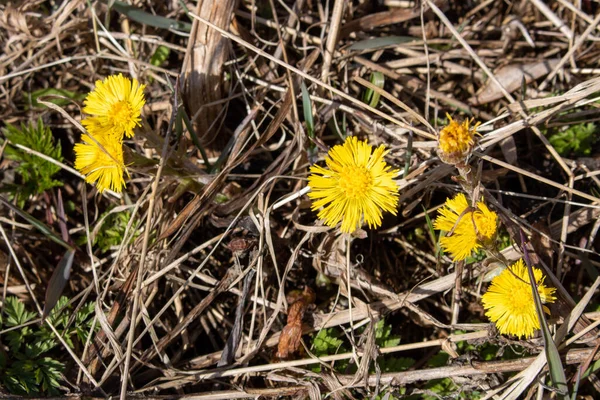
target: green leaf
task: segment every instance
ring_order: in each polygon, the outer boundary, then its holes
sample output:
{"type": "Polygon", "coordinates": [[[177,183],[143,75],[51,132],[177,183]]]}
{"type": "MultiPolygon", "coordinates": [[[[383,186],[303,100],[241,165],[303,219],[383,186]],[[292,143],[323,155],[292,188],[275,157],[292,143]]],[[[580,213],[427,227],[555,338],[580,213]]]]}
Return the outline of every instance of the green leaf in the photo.
{"type": "Polygon", "coordinates": [[[65,253],[56,267],[50,279],[46,290],[45,303],[42,316],[42,319],[48,316],[49,314],[54,308],[69,279],[75,253],[75,249],[67,249],[65,253]]]}
{"type": "Polygon", "coordinates": [[[28,125],[22,124],[20,129],[10,124],[6,124],[6,127],[1,130],[11,145],[7,146],[5,150],[5,155],[9,159],[17,162],[16,172],[22,177],[22,183],[16,189],[23,201],[31,195],[40,194],[47,190],[59,186],[63,186],[62,182],[53,179],[53,176],[60,171],[61,167],[36,155],[27,152],[14,145],[20,145],[43,154],[60,162],[63,160],[61,146],[59,142],[55,143],[53,135],[50,129],[44,125],[40,117],[37,122],[37,125],[30,123],[28,125]]]}
{"type": "Polygon", "coordinates": [[[48,334],[48,332],[39,331],[34,334],[35,340],[26,343],[23,354],[29,359],[35,359],[54,348],[57,344],[56,340],[48,334]]]}
{"type": "Polygon", "coordinates": [[[5,321],[7,327],[13,327],[21,325],[26,323],[30,321],[36,317],[36,313],[26,311],[25,306],[17,297],[11,296],[6,299],[4,310],[5,314],[6,312],[7,317],[5,321]]]}
{"type": "Polygon", "coordinates": [[[39,392],[36,382],[34,370],[34,363],[28,360],[19,360],[13,364],[9,371],[7,371],[7,376],[11,379],[7,382],[7,386],[11,392],[23,395],[38,394],[39,392]]]}
{"type": "Polygon", "coordinates": [[[436,258],[438,257],[441,250],[436,233],[435,232],[434,226],[432,221],[428,213],[426,208],[422,206],[424,211],[425,218],[427,225],[429,235],[432,243],[435,247],[436,251],[436,258]]]}
{"type": "MultiPolygon", "coordinates": [[[[111,209],[101,215],[99,220],[101,224],[92,244],[97,247],[103,252],[109,251],[112,247],[121,245],[125,239],[125,234],[127,226],[131,217],[131,210],[125,210],[119,211],[111,209]]],[[[139,224],[135,220],[132,226],[134,234],[131,237],[131,243],[141,234],[137,228],[139,224]]],[[[83,245],[88,242],[86,236],[81,236],[77,241],[78,244],[83,245]]]]}
{"type": "Polygon", "coordinates": [[[411,358],[399,357],[385,357],[380,363],[380,367],[382,372],[386,373],[387,372],[399,372],[407,370],[413,366],[415,362],[415,360],[411,358]]]}
{"type": "Polygon", "coordinates": [[[414,37],[398,36],[389,36],[385,37],[381,37],[373,39],[369,39],[361,41],[356,42],[349,47],[349,50],[373,50],[384,47],[395,46],[402,44],[420,40],[420,39],[414,37]]]}
{"type": "MultiPolygon", "coordinates": [[[[8,297],[5,302],[4,309],[3,328],[18,326],[24,323],[30,323],[30,325],[21,328],[6,332],[3,337],[3,342],[8,348],[0,348],[0,387],[13,395],[37,395],[41,394],[53,396],[59,394],[60,382],[65,365],[58,359],[63,353],[58,351],[57,347],[58,343],[52,330],[46,325],[31,324],[31,321],[37,314],[28,311],[24,303],[15,297],[8,297]]],[[[48,318],[61,330],[61,334],[70,347],[74,345],[70,336],[75,336],[78,329],[89,331],[93,320],[94,303],[90,302],[83,305],[74,318],[75,326],[71,327],[67,326],[71,316],[71,307],[69,299],[63,295],[57,302],[57,306],[48,318]]]]}
{"type": "Polygon", "coordinates": [[[449,356],[447,353],[443,352],[439,352],[428,360],[427,365],[431,366],[432,367],[439,367],[446,366],[449,356]]]}
{"type": "Polygon", "coordinates": [[[69,302],[69,298],[65,296],[61,296],[56,302],[55,306],[51,312],[48,317],[48,321],[52,324],[58,329],[61,329],[66,327],[68,321],[71,308],[69,302]]]}
{"type": "Polygon", "coordinates": [[[60,362],[48,357],[45,357],[38,361],[36,370],[35,371],[36,381],[37,385],[41,385],[42,391],[52,395],[58,394],[57,389],[60,385],[58,381],[61,377],[61,373],[64,369],[64,365],[60,362]]]}
{"type": "MultiPolygon", "coordinates": [[[[429,381],[425,386],[425,388],[439,396],[449,396],[453,394],[457,391],[456,385],[448,378],[444,378],[442,379],[437,379],[429,381]]],[[[425,400],[436,400],[440,397],[434,396],[424,395],[423,398],[425,400]]]]}
{"type": "MultiPolygon", "coordinates": [[[[378,104],[380,98],[380,94],[369,88],[367,88],[363,97],[363,101],[373,108],[376,108],[378,104]]],[[[384,87],[385,81],[385,76],[380,72],[376,71],[371,73],[370,82],[375,86],[381,89],[384,87]]]]}
{"type": "Polygon", "coordinates": [[[392,329],[391,325],[384,324],[386,320],[382,319],[377,322],[375,329],[375,336],[376,344],[381,347],[391,347],[399,345],[400,341],[400,336],[395,336],[391,334],[392,329]]]}
{"type": "Polygon", "coordinates": [[[531,287],[536,312],[539,319],[540,327],[544,343],[544,349],[548,363],[549,371],[554,387],[557,389],[556,394],[558,399],[569,399],[569,392],[565,373],[559,353],[545,318],[544,311],[544,307],[542,304],[538,290],[535,283],[536,281],[527,249],[525,246],[524,232],[520,231],[525,263],[526,263],[529,277],[529,283],[531,287]]]}
{"type": "Polygon", "coordinates": [[[328,328],[320,330],[317,334],[313,339],[313,351],[317,356],[321,356],[333,354],[336,354],[342,346],[343,342],[341,339],[337,338],[338,334],[336,329],[332,328],[328,328]]]}
{"type": "Polygon", "coordinates": [[[131,20],[150,26],[163,29],[173,29],[190,33],[192,24],[160,16],[157,16],[120,1],[114,1],[111,7],[131,20]]]}
{"type": "Polygon", "coordinates": [[[23,327],[23,328],[10,331],[5,334],[10,351],[14,353],[20,351],[21,347],[24,343],[27,343],[28,337],[32,335],[32,330],[28,327],[23,327]]]}
{"type": "Polygon", "coordinates": [[[170,54],[170,50],[167,46],[159,45],[154,53],[151,58],[150,63],[151,64],[155,66],[160,67],[168,58],[170,54]]]}
{"type": "Polygon", "coordinates": [[[37,108],[47,108],[47,106],[38,102],[39,97],[50,97],[43,100],[57,105],[63,107],[74,102],[80,102],[84,100],[86,96],[86,94],[74,92],[64,89],[47,88],[28,93],[24,93],[27,97],[28,103],[37,108]]]}
{"type": "Polygon", "coordinates": [[[301,84],[302,97],[303,105],[303,113],[306,124],[307,129],[307,133],[310,138],[314,138],[314,123],[312,111],[312,105],[309,93],[303,81],[301,84]]]}
{"type": "Polygon", "coordinates": [[[578,156],[588,156],[591,154],[592,148],[597,139],[597,131],[595,123],[583,123],[581,124],[571,125],[565,131],[555,133],[549,137],[549,141],[561,156],[568,156],[572,154],[578,156]]]}
{"type": "Polygon", "coordinates": [[[21,209],[15,206],[10,202],[0,196],[0,203],[4,206],[10,209],[31,224],[43,234],[48,238],[58,244],[68,249],[72,249],[72,246],[63,240],[60,236],[55,233],[47,226],[42,222],[37,219],[21,209]]]}

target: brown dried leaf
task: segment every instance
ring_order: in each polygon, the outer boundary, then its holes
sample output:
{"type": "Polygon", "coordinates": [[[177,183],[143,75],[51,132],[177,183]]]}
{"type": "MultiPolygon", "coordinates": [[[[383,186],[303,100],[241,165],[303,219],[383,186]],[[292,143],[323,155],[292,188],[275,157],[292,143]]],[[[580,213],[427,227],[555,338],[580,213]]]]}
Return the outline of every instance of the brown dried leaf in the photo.
{"type": "Polygon", "coordinates": [[[277,359],[286,359],[298,350],[302,333],[302,329],[301,325],[291,325],[287,324],[283,329],[280,338],[276,355],[277,359]]]}
{"type": "Polygon", "coordinates": [[[289,357],[298,350],[300,343],[302,332],[302,321],[305,313],[309,305],[314,303],[316,297],[314,292],[310,287],[306,286],[302,292],[298,290],[291,291],[287,297],[288,301],[295,300],[290,306],[288,310],[287,324],[282,331],[278,345],[278,350],[276,354],[276,358],[281,359],[285,359],[289,357]]]}
{"type": "MultiPolygon", "coordinates": [[[[494,75],[506,90],[510,93],[520,88],[523,81],[528,84],[543,76],[550,74],[558,64],[558,58],[535,63],[510,65],[504,66],[497,70],[494,75]]],[[[469,103],[477,105],[486,104],[502,98],[503,94],[499,87],[490,79],[477,95],[468,99],[469,103]]]]}
{"type": "Polygon", "coordinates": [[[23,33],[28,36],[32,36],[27,23],[26,19],[25,14],[18,9],[8,5],[4,11],[4,13],[0,13],[0,26],[10,32],[17,33],[23,33]]]}

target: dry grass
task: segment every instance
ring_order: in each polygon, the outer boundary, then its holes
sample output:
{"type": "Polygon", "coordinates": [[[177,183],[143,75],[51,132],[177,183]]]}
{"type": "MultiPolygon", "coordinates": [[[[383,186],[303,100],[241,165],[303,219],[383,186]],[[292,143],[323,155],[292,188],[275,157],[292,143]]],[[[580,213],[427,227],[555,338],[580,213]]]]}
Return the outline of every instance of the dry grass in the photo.
{"type": "MultiPolygon", "coordinates": [[[[437,253],[426,223],[448,196],[460,191],[455,168],[442,163],[435,154],[437,133],[446,115],[482,121],[480,142],[469,163],[481,193],[502,218],[504,240],[513,243],[502,252],[509,261],[520,258],[518,228],[529,236],[534,261],[558,290],[560,300],[552,309],[551,326],[564,326],[563,361],[568,380],[598,356],[595,306],[586,308],[597,288],[600,212],[597,144],[588,156],[561,156],[549,142],[547,134],[577,124],[598,121],[600,10],[596,2],[542,1],[495,2],[409,1],[360,2],[276,1],[131,2],[145,12],[189,24],[158,29],[156,19],[132,20],[101,2],[47,2],[42,0],[0,5],[0,117],[5,125],[42,119],[62,145],[61,194],[71,239],[105,231],[103,212],[129,211],[130,218],[121,245],[105,250],[79,241],[73,270],[65,293],[77,307],[95,300],[95,330],[86,344],[57,356],[67,365],[61,388],[76,395],[206,399],[251,398],[372,398],[376,396],[471,396],[476,390],[482,398],[532,398],[538,392],[548,392],[542,339],[520,340],[499,335],[484,315],[479,298],[487,285],[480,280],[496,262],[483,256],[463,266],[437,253]],[[350,133],[390,148],[387,160],[401,170],[399,216],[387,216],[382,227],[352,241],[318,222],[304,191],[309,165],[322,159],[328,148],[350,133]],[[120,71],[147,84],[144,128],[127,144],[131,165],[125,193],[99,195],[73,168],[73,145],[80,140],[81,99],[53,107],[34,106],[26,94],[50,88],[86,95],[97,80],[120,71]],[[302,350],[281,361],[275,355],[289,305],[285,295],[308,286],[316,292],[316,302],[304,306],[302,350]],[[312,344],[318,331],[335,326],[346,350],[317,358],[312,344]],[[382,317],[402,343],[386,348],[375,345],[376,324],[382,317]],[[380,361],[389,355],[411,358],[415,363],[406,371],[380,371],[380,361]],[[179,108],[192,117],[199,144],[174,121],[179,108]],[[445,377],[454,382],[447,393],[436,392],[425,384],[445,377]],[[307,123],[301,85],[306,85],[314,126],[307,123]],[[362,100],[367,87],[381,96],[374,108],[362,100]],[[171,51],[160,66],[150,61],[160,47],[171,51]],[[431,364],[441,351],[449,355],[448,366],[431,364]],[[385,78],[384,87],[373,85],[370,78],[376,70],[385,78]],[[483,359],[485,345],[500,349],[493,359],[483,359]],[[523,351],[514,360],[501,356],[508,349],[523,351]],[[147,158],[143,166],[134,154],[147,158]]],[[[47,283],[64,250],[4,205],[2,209],[0,263],[3,297],[14,295],[42,310],[47,283]]],[[[25,200],[24,211],[60,232],[57,188],[25,200]]],[[[2,189],[20,183],[14,161],[2,158],[2,189]]],[[[582,379],[579,392],[596,396],[597,381],[582,379]]],[[[0,330],[0,354],[7,350],[0,330]]]]}

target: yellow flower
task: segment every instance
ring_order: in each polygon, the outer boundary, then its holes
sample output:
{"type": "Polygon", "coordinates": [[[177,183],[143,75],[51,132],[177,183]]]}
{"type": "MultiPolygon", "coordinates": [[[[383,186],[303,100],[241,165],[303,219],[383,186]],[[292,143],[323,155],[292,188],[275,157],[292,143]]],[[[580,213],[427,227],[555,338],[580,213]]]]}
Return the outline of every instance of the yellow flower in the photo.
{"type": "Polygon", "coordinates": [[[447,236],[442,237],[440,241],[443,251],[451,253],[454,261],[464,260],[467,257],[475,250],[491,242],[495,234],[497,227],[497,214],[489,209],[482,201],[478,202],[476,210],[469,210],[469,205],[464,194],[460,193],[452,199],[447,199],[443,208],[439,211],[440,215],[436,219],[434,223],[434,228],[448,232],[447,236]]]}
{"type": "Polygon", "coordinates": [[[384,157],[387,152],[382,144],[372,152],[372,147],[365,141],[360,141],[355,137],[348,137],[343,145],[336,145],[330,150],[326,159],[326,163],[329,169],[314,165],[310,168],[311,174],[308,179],[311,191],[307,194],[314,201],[312,207],[313,212],[322,207],[317,216],[324,220],[328,226],[335,226],[341,221],[341,232],[350,233],[361,227],[363,221],[367,223],[369,227],[376,227],[382,224],[382,210],[390,212],[395,215],[398,202],[398,188],[393,178],[399,170],[390,170],[390,166],[385,162],[384,157]]]}
{"type": "MultiPolygon", "coordinates": [[[[540,323],[536,311],[527,268],[521,259],[493,279],[488,290],[481,298],[488,318],[495,323],[500,334],[508,334],[527,338],[532,336],[535,330],[540,329],[540,323]]],[[[538,292],[543,303],[552,303],[557,299],[554,295],[555,288],[547,287],[543,284],[545,277],[540,269],[533,268],[534,275],[538,292]]],[[[550,314],[549,308],[543,306],[544,312],[550,314]]]]}
{"type": "Polygon", "coordinates": [[[82,135],[82,139],[84,143],[79,143],[75,145],[74,150],[76,155],[75,164],[75,168],[86,176],[86,182],[91,183],[97,182],[96,185],[100,193],[109,188],[118,194],[125,185],[123,174],[124,168],[122,145],[121,141],[112,136],[94,136],[98,144],[89,135],[82,135]]]}
{"type": "Polygon", "coordinates": [[[103,135],[112,135],[121,139],[124,133],[128,138],[134,135],[133,129],[140,125],[142,108],[145,103],[143,91],[146,85],[140,85],[136,79],[130,80],[121,74],[110,76],[102,81],[96,81],[96,88],[89,93],[84,102],[85,106],[83,111],[90,116],[82,121],[88,132],[95,137],[103,135]]]}
{"type": "Polygon", "coordinates": [[[448,164],[457,164],[465,160],[470,154],[474,145],[474,137],[476,130],[480,123],[478,121],[472,128],[470,125],[473,120],[466,120],[461,123],[454,121],[450,115],[446,114],[450,122],[439,133],[438,154],[441,160],[448,164]]]}

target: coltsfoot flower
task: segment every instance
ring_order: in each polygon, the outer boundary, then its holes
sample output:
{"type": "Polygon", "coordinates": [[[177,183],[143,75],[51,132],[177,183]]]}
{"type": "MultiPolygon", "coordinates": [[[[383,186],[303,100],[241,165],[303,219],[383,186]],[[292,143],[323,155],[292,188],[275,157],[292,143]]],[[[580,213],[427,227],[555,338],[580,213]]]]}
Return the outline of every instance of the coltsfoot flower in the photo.
{"type": "Polygon", "coordinates": [[[329,169],[314,165],[310,168],[311,174],[308,179],[311,191],[307,194],[313,201],[312,208],[313,212],[319,209],[318,217],[324,220],[326,225],[334,227],[341,221],[341,232],[350,233],[359,228],[364,221],[370,227],[380,226],[382,222],[382,211],[386,211],[396,215],[398,200],[398,186],[393,179],[399,170],[394,170],[385,162],[384,157],[387,153],[383,145],[372,151],[372,147],[365,141],[361,141],[354,137],[348,137],[343,145],[336,145],[329,152],[325,162],[329,169]]]}
{"type": "Polygon", "coordinates": [[[481,201],[477,203],[477,209],[468,211],[469,205],[464,194],[460,193],[452,199],[448,198],[445,203],[444,207],[440,209],[439,214],[434,223],[434,228],[448,232],[448,234],[440,239],[440,242],[443,250],[451,254],[454,261],[464,260],[475,250],[489,243],[493,240],[497,227],[497,214],[489,209],[485,203],[481,201]]]}
{"type": "Polygon", "coordinates": [[[95,89],[89,93],[84,102],[83,112],[91,116],[84,119],[82,123],[89,133],[95,137],[105,135],[110,135],[122,138],[123,134],[131,138],[134,134],[134,128],[140,125],[142,108],[145,103],[143,91],[146,85],[140,85],[136,79],[131,80],[120,74],[109,76],[102,81],[97,80],[95,89]]]}
{"type": "MultiPolygon", "coordinates": [[[[486,316],[494,323],[501,334],[506,334],[528,338],[532,336],[536,330],[540,328],[540,323],[535,307],[531,285],[526,265],[521,259],[493,279],[488,290],[482,297],[482,301],[486,316]]],[[[545,277],[540,269],[534,267],[533,272],[538,292],[542,303],[553,303],[557,298],[553,295],[557,289],[544,285],[545,277]]],[[[548,307],[543,306],[544,313],[550,314],[548,307]]]]}
{"type": "Polygon", "coordinates": [[[95,183],[100,193],[107,189],[110,189],[117,193],[121,192],[125,184],[122,172],[126,171],[123,160],[123,152],[121,140],[111,136],[94,136],[95,142],[89,135],[82,135],[82,139],[84,143],[79,143],[75,145],[74,150],[76,155],[75,164],[75,168],[87,177],[84,179],[89,183],[95,183]]]}
{"type": "Polygon", "coordinates": [[[445,163],[454,165],[465,161],[472,151],[475,143],[474,138],[479,122],[472,126],[473,119],[468,119],[460,123],[452,119],[451,115],[447,114],[446,115],[450,122],[440,131],[438,143],[438,157],[445,163]]]}

